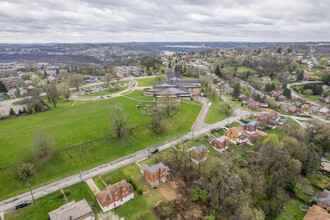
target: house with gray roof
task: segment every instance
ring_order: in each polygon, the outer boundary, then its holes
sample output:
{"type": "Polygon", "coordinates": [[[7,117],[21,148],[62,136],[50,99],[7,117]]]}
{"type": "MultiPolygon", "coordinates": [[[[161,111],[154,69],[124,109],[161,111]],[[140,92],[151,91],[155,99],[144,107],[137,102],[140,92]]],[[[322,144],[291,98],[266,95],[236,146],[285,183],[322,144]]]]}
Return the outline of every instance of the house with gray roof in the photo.
{"type": "Polygon", "coordinates": [[[208,150],[206,146],[204,145],[199,145],[201,146],[191,148],[189,151],[189,156],[192,160],[194,163],[198,164],[204,162],[207,158],[208,154],[208,150]]]}
{"type": "Polygon", "coordinates": [[[317,205],[325,209],[330,210],[330,191],[329,191],[325,189],[319,194],[319,195],[312,199],[316,202],[317,202],[317,205]]]}
{"type": "Polygon", "coordinates": [[[50,220],[94,220],[95,218],[93,212],[91,208],[85,199],[82,200],[78,202],[72,201],[59,207],[59,208],[48,213],[50,220]]]}
{"type": "Polygon", "coordinates": [[[170,175],[170,170],[168,166],[166,166],[161,162],[157,164],[150,167],[148,165],[144,164],[140,167],[140,171],[142,175],[146,180],[151,187],[155,188],[159,186],[160,184],[164,183],[169,179],[170,175]]]}

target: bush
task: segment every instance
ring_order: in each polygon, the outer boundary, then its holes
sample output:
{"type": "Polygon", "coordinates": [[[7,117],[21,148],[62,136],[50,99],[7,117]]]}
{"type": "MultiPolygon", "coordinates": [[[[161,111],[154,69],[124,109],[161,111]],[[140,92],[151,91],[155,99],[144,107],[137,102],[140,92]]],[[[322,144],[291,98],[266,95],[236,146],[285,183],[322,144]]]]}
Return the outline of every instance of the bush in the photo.
{"type": "Polygon", "coordinates": [[[143,194],[143,190],[142,189],[138,189],[137,192],[140,196],[141,195],[143,194]]]}
{"type": "Polygon", "coordinates": [[[34,164],[28,163],[23,163],[17,166],[17,173],[20,179],[24,180],[28,178],[29,177],[33,176],[34,172],[35,174],[35,169],[33,165],[34,164]]]}
{"type": "Polygon", "coordinates": [[[138,189],[136,184],[135,184],[131,178],[127,179],[127,182],[131,184],[134,190],[137,190],[138,189]]]}

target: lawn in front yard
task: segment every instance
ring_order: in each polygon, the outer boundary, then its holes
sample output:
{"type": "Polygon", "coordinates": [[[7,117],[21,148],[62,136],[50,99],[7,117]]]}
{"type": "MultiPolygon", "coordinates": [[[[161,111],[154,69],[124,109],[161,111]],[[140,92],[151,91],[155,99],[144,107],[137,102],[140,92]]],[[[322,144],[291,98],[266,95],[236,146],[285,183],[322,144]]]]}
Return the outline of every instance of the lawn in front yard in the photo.
{"type": "Polygon", "coordinates": [[[225,113],[225,111],[218,106],[225,101],[218,99],[214,99],[216,100],[210,100],[211,104],[211,108],[210,108],[208,113],[205,119],[205,123],[210,124],[220,121],[221,121],[229,117],[230,117],[230,115],[225,113]]]}
{"type": "Polygon", "coordinates": [[[284,205],[285,209],[276,219],[277,220],[301,220],[305,216],[306,212],[302,211],[299,207],[301,206],[299,205],[307,206],[301,202],[297,200],[292,199],[284,205]]]}
{"type": "MultiPolygon", "coordinates": [[[[65,200],[62,195],[60,191],[56,191],[44,197],[40,198],[36,200],[36,205],[32,204],[27,207],[11,212],[8,212],[5,216],[5,220],[19,220],[17,219],[31,220],[48,219],[48,213],[56,209],[65,204],[65,200]]],[[[65,192],[70,194],[67,196],[68,202],[74,201],[77,202],[85,198],[91,207],[95,210],[100,210],[100,209],[96,201],[94,196],[88,187],[86,183],[78,183],[74,185],[64,189],[65,192]]]]}
{"type": "MultiPolygon", "coordinates": [[[[131,179],[137,187],[139,189],[143,190],[143,194],[141,195],[137,193],[137,190],[135,190],[134,199],[127,202],[122,206],[114,210],[115,213],[121,217],[124,217],[128,220],[132,219],[132,220],[140,218],[149,219],[158,219],[154,215],[152,211],[153,206],[159,201],[165,200],[165,197],[159,193],[158,189],[150,189],[150,188],[142,177],[141,178],[140,167],[136,164],[132,164],[127,166],[110,173],[102,176],[102,179],[106,182],[113,184],[124,179],[131,179]]],[[[140,165],[144,164],[153,165],[158,162],[156,158],[152,158],[145,161],[139,163],[140,165]]],[[[95,176],[94,181],[96,182],[99,178],[95,176]]]]}

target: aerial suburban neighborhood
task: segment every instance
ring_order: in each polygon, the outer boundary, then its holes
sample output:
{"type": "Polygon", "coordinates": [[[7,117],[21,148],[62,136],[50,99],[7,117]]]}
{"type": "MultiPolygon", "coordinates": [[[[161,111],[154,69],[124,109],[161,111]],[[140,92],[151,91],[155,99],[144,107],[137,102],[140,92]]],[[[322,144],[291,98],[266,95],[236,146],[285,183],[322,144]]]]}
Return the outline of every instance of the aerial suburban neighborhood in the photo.
{"type": "Polygon", "coordinates": [[[37,1],[8,1],[0,2],[0,185],[0,220],[173,220],[330,220],[330,47],[329,4],[322,1],[314,3],[306,0],[278,1],[268,0],[258,3],[251,1],[143,1],[37,1]]]}

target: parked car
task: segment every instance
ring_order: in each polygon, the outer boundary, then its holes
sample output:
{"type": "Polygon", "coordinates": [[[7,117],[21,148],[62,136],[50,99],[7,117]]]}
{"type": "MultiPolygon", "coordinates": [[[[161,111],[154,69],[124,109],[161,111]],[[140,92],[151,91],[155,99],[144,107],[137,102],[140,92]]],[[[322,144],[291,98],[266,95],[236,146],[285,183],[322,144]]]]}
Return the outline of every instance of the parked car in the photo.
{"type": "Polygon", "coordinates": [[[30,200],[24,200],[26,201],[22,201],[16,204],[15,206],[16,210],[27,206],[31,204],[33,202],[30,200]]]}
{"type": "Polygon", "coordinates": [[[151,150],[151,154],[155,154],[155,153],[159,152],[159,149],[157,148],[155,148],[151,150]]]}
{"type": "Polygon", "coordinates": [[[213,133],[217,131],[217,129],[211,129],[210,132],[213,133]]]}

